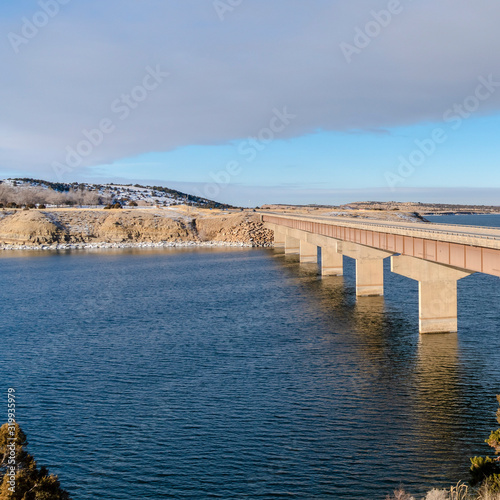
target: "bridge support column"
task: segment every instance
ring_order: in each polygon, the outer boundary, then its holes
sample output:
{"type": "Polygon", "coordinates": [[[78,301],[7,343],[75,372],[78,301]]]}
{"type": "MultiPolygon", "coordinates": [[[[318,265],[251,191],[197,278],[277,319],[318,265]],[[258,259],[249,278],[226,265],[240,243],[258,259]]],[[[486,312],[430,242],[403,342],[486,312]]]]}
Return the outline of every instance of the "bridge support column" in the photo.
{"type": "Polygon", "coordinates": [[[325,276],[343,276],[343,255],[337,252],[336,248],[332,248],[327,246],[321,246],[321,274],[325,276]]]}
{"type": "Polygon", "coordinates": [[[317,263],[317,246],[313,244],[307,242],[301,239],[300,242],[300,263],[317,263]]]}
{"type": "Polygon", "coordinates": [[[342,253],[356,260],[356,296],[379,296],[384,294],[383,263],[383,259],[393,254],[392,253],[353,243],[347,242],[342,242],[342,253]]]}
{"type": "Polygon", "coordinates": [[[457,332],[457,281],[473,273],[471,273],[448,266],[408,256],[392,256],[391,261],[391,270],[396,273],[415,280],[419,281],[419,330],[420,334],[431,333],[438,333],[457,332]]]}
{"type": "Polygon", "coordinates": [[[383,259],[356,259],[356,296],[380,296],[384,294],[383,269],[383,259]]]}
{"type": "Polygon", "coordinates": [[[299,254],[300,252],[300,240],[296,238],[286,235],[285,240],[285,254],[299,254]]]}
{"type": "Polygon", "coordinates": [[[274,230],[274,248],[285,248],[285,246],[286,234],[284,229],[277,225],[275,225],[274,230]]]}

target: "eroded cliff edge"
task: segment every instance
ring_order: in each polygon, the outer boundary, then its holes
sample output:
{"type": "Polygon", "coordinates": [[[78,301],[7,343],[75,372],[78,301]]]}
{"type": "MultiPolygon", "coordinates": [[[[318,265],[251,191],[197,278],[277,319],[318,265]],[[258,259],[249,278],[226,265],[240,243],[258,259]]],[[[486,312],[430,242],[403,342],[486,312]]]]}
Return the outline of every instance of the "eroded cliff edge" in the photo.
{"type": "Polygon", "coordinates": [[[264,228],[258,215],[252,212],[222,213],[213,213],[207,210],[194,212],[163,209],[121,209],[115,210],[93,209],[44,209],[42,210],[4,210],[0,212],[0,248],[8,249],[27,248],[37,248],[92,245],[96,246],[147,244],[159,244],[163,243],[171,245],[216,243],[261,247],[272,246],[273,238],[272,232],[264,228]]]}

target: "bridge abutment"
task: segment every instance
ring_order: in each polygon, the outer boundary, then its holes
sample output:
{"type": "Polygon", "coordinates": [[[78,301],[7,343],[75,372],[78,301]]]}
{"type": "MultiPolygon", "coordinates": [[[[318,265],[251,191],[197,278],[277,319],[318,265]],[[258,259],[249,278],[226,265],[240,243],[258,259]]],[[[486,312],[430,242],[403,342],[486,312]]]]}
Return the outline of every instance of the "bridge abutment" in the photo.
{"type": "Polygon", "coordinates": [[[452,267],[408,256],[391,256],[391,271],[419,282],[419,330],[421,334],[430,333],[458,332],[457,311],[457,281],[473,273],[452,267]]]}

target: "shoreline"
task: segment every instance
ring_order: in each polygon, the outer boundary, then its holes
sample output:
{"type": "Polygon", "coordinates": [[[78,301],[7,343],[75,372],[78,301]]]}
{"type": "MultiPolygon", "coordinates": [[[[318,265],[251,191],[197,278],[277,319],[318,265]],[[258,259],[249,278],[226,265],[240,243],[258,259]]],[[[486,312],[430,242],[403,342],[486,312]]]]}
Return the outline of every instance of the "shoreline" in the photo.
{"type": "Polygon", "coordinates": [[[275,245],[271,243],[267,244],[259,244],[240,242],[208,241],[207,242],[197,241],[177,241],[169,242],[165,241],[163,242],[118,242],[114,243],[110,242],[80,243],[56,243],[48,245],[24,245],[0,244],[0,251],[43,251],[66,250],[96,250],[101,249],[154,248],[252,248],[271,248],[275,245]]]}
{"type": "Polygon", "coordinates": [[[444,213],[422,213],[421,215],[425,217],[426,216],[446,216],[467,215],[500,215],[500,212],[446,212],[444,213]]]}
{"type": "Polygon", "coordinates": [[[154,210],[74,211],[61,211],[57,212],[29,210],[5,215],[0,221],[0,250],[58,250],[116,248],[218,247],[251,247],[268,246],[272,244],[272,232],[264,227],[258,215],[253,213],[219,214],[196,213],[188,216],[179,212],[154,210]]]}

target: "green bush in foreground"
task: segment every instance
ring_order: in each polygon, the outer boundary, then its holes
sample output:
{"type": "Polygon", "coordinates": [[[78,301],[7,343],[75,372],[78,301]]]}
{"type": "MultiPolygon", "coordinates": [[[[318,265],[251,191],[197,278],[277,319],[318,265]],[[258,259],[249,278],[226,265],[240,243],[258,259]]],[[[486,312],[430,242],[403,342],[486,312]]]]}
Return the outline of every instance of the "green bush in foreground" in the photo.
{"type": "MultiPolygon", "coordinates": [[[[485,488],[492,493],[500,493],[500,457],[493,459],[487,456],[488,457],[475,457],[471,458],[471,467],[470,471],[472,476],[471,483],[472,485],[480,484],[485,488]]],[[[500,455],[500,429],[492,432],[488,439],[485,442],[494,449],[496,455],[500,455]]],[[[500,425],[500,408],[497,412],[497,420],[500,425]]],[[[497,398],[500,404],[500,394],[497,398]]]]}
{"type": "Polygon", "coordinates": [[[50,473],[45,467],[38,467],[33,457],[24,450],[28,444],[26,436],[17,424],[10,425],[5,423],[0,429],[0,473],[4,476],[0,486],[0,500],[70,500],[69,494],[61,488],[58,478],[50,473]]]}

